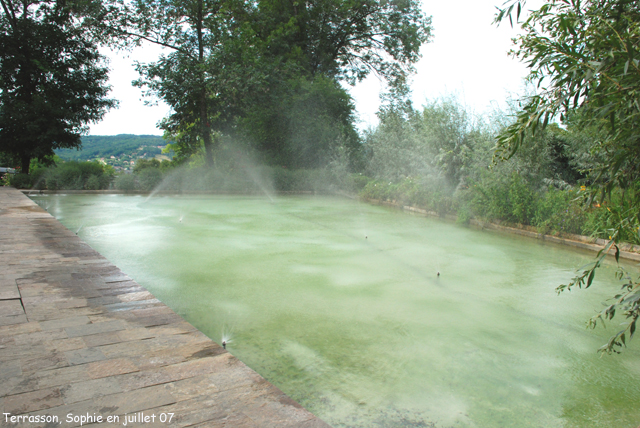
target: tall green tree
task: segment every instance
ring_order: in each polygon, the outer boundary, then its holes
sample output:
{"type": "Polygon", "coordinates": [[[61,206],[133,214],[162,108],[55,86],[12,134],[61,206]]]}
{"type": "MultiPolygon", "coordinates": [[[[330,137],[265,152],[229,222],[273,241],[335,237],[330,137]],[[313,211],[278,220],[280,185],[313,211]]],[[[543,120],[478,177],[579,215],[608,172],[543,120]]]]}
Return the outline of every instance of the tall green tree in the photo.
{"type": "Polygon", "coordinates": [[[358,150],[359,139],[354,127],[354,106],[351,98],[342,86],[334,79],[321,75],[312,78],[303,74],[291,76],[276,83],[266,91],[251,95],[239,118],[236,133],[239,137],[249,141],[259,151],[266,162],[290,168],[316,168],[325,166],[340,147],[346,150],[352,160],[358,150]]]}
{"type": "Polygon", "coordinates": [[[221,90],[221,83],[218,79],[221,65],[214,62],[221,56],[221,44],[228,34],[228,28],[232,23],[224,0],[160,0],[134,2],[131,35],[167,48],[171,51],[153,63],[137,65],[141,78],[134,84],[148,89],[148,94],[157,96],[172,107],[173,113],[162,121],[160,127],[174,140],[184,156],[197,151],[203,144],[207,166],[212,166],[214,162],[214,131],[233,114],[223,98],[229,92],[221,90]]]}
{"type": "Polygon", "coordinates": [[[250,9],[251,16],[250,27],[256,44],[262,53],[262,66],[274,71],[265,82],[264,89],[253,91],[254,102],[250,103],[241,125],[260,149],[270,154],[273,161],[296,167],[315,167],[327,162],[332,151],[340,144],[354,157],[360,146],[354,127],[354,107],[348,94],[341,82],[354,84],[373,72],[395,87],[403,86],[419,56],[420,46],[428,40],[430,35],[430,18],[423,16],[418,1],[392,2],[372,0],[317,0],[302,3],[288,0],[261,0],[250,9]]]}
{"type": "MultiPolygon", "coordinates": [[[[588,287],[592,284],[596,270],[608,251],[613,251],[618,260],[620,230],[625,229],[632,233],[639,233],[640,216],[640,97],[640,3],[634,0],[549,0],[538,9],[531,11],[522,24],[523,34],[517,38],[514,54],[530,67],[529,79],[538,84],[538,92],[525,100],[513,123],[498,137],[498,156],[507,159],[557,116],[562,119],[574,113],[574,125],[584,128],[598,128],[597,138],[592,148],[592,155],[586,170],[590,186],[586,200],[587,207],[599,196],[601,202],[612,201],[611,194],[620,191],[619,205],[620,217],[617,227],[610,233],[612,239],[592,265],[567,285],[559,287],[560,291],[576,286],[588,287]]],[[[612,353],[624,345],[634,335],[637,320],[640,315],[640,282],[620,273],[627,279],[622,290],[604,310],[590,321],[592,326],[621,313],[628,321],[601,350],[612,353]]],[[[511,0],[506,3],[496,16],[496,21],[519,19],[526,2],[522,0],[511,0]]]]}
{"type": "Polygon", "coordinates": [[[365,0],[315,0],[304,2],[285,0],[261,0],[256,2],[252,12],[252,28],[259,39],[268,42],[266,48],[269,55],[294,61],[312,75],[323,74],[353,83],[366,77],[372,71],[391,82],[400,83],[412,69],[412,65],[419,59],[419,48],[430,38],[431,20],[422,14],[419,2],[413,0],[397,1],[365,0]]]}
{"type": "Polygon", "coordinates": [[[28,173],[30,160],[34,158],[41,160],[52,157],[54,148],[76,148],[81,145],[80,134],[86,131],[86,124],[100,119],[108,109],[115,105],[115,101],[107,98],[109,87],[106,83],[108,70],[101,62],[102,58],[97,52],[96,35],[87,29],[82,18],[84,4],[72,1],[0,0],[2,8],[0,15],[0,151],[20,158],[22,173],[28,173]]]}
{"type": "Polygon", "coordinates": [[[269,0],[250,2],[232,0],[179,2],[175,0],[137,2],[137,12],[148,19],[139,22],[138,29],[144,38],[173,50],[154,64],[139,65],[142,77],[138,82],[173,107],[174,113],[162,122],[162,127],[177,141],[177,148],[187,154],[204,145],[208,165],[213,163],[213,136],[232,134],[249,140],[274,162],[296,167],[315,166],[320,153],[327,153],[330,140],[346,140],[355,147],[357,138],[353,125],[353,105],[347,93],[338,83],[342,80],[353,83],[374,71],[398,86],[404,80],[419,57],[419,47],[429,38],[430,20],[422,15],[418,2],[386,2],[370,0],[353,0],[349,1],[319,0],[303,3],[287,0],[269,0]]]}

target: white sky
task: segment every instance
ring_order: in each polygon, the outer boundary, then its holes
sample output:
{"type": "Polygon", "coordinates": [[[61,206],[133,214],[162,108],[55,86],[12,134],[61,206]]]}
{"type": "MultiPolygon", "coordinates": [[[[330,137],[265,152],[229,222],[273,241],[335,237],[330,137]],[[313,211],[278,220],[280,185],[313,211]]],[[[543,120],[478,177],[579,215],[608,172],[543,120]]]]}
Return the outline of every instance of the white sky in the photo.
{"type": "MultiPolygon", "coordinates": [[[[486,111],[494,107],[504,107],[509,94],[516,95],[522,92],[522,80],[527,74],[526,67],[506,54],[512,46],[511,39],[516,33],[506,21],[499,28],[492,24],[497,5],[501,5],[504,0],[422,0],[425,15],[432,15],[433,35],[432,42],[423,46],[421,52],[423,57],[416,66],[417,74],[413,77],[412,98],[415,106],[420,107],[425,101],[452,94],[456,95],[464,105],[477,112],[486,111]]],[[[90,126],[90,135],[142,134],[161,135],[161,131],[155,127],[158,121],[170,112],[170,108],[163,103],[153,107],[144,106],[141,90],[130,85],[138,76],[133,65],[134,60],[146,62],[155,60],[160,52],[158,48],[152,46],[136,49],[125,58],[122,53],[110,53],[111,80],[112,90],[110,96],[119,100],[120,106],[106,114],[102,121],[90,126]]],[[[384,85],[374,76],[370,77],[350,90],[355,102],[361,128],[375,125],[377,121],[375,114],[379,106],[379,94],[384,85]]]]}

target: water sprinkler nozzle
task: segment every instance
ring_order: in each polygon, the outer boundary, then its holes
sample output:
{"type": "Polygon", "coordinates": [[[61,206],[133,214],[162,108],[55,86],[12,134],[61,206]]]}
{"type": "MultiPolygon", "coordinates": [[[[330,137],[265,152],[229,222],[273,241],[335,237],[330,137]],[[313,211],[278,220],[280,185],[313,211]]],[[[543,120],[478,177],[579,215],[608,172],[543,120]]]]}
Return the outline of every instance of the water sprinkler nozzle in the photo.
{"type": "Polygon", "coordinates": [[[438,278],[440,276],[440,272],[438,270],[437,274],[438,278]]]}
{"type": "Polygon", "coordinates": [[[227,350],[226,349],[226,342],[224,339],[222,342],[223,349],[227,350]]]}

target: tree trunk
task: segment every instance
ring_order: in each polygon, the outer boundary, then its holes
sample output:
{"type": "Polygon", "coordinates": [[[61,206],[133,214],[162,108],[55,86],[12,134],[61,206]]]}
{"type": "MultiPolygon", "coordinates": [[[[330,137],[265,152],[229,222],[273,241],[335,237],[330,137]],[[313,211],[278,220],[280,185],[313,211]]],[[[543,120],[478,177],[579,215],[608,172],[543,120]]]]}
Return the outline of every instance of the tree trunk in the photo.
{"type": "MultiPolygon", "coordinates": [[[[201,79],[200,83],[202,86],[200,92],[200,111],[201,133],[205,149],[205,160],[207,167],[211,168],[214,166],[213,155],[213,147],[211,135],[211,129],[208,118],[206,84],[204,76],[204,70],[200,69],[201,79]]],[[[202,65],[204,61],[204,50],[203,27],[203,0],[199,0],[198,5],[196,27],[198,42],[198,56],[199,64],[202,65]]]]}
{"type": "Polygon", "coordinates": [[[205,149],[205,160],[207,167],[211,168],[214,166],[213,153],[213,145],[212,141],[210,124],[208,122],[208,118],[206,102],[206,90],[203,89],[201,94],[200,105],[200,111],[201,131],[205,149]]]}
{"type": "Polygon", "coordinates": [[[21,155],[21,173],[28,174],[29,172],[30,163],[31,159],[29,155],[23,155],[25,154],[21,155]]]}

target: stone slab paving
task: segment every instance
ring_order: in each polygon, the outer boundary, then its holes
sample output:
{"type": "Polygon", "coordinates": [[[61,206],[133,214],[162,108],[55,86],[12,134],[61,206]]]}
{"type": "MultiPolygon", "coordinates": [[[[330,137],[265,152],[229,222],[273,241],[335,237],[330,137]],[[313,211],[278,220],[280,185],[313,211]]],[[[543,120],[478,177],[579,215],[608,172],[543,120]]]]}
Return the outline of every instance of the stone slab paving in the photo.
{"type": "Polygon", "coordinates": [[[94,250],[18,190],[0,187],[0,415],[0,427],[72,427],[90,425],[96,427],[289,427],[311,428],[328,426],[192,326],[94,250]]]}

